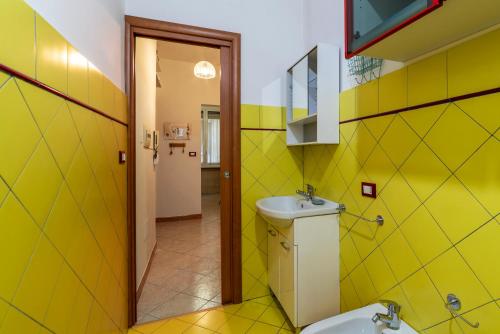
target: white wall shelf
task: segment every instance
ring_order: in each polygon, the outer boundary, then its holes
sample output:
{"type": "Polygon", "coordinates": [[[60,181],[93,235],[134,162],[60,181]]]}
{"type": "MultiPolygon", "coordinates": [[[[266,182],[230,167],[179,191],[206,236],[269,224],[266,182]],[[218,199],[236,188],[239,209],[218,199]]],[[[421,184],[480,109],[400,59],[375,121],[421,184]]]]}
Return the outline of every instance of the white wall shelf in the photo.
{"type": "Polygon", "coordinates": [[[326,44],[319,44],[288,70],[287,79],[287,145],[292,146],[322,144],[339,144],[339,90],[340,82],[339,55],[340,51],[337,47],[326,44]]]}

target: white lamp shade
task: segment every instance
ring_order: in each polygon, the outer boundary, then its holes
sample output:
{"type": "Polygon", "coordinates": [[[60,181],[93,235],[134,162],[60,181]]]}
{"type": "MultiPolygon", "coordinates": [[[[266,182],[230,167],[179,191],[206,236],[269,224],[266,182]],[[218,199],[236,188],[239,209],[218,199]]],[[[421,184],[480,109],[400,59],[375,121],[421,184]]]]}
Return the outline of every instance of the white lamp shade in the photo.
{"type": "Polygon", "coordinates": [[[194,70],[194,74],[197,78],[206,79],[211,79],[215,78],[216,74],[216,71],[214,65],[207,61],[200,61],[195,65],[194,70]]]}

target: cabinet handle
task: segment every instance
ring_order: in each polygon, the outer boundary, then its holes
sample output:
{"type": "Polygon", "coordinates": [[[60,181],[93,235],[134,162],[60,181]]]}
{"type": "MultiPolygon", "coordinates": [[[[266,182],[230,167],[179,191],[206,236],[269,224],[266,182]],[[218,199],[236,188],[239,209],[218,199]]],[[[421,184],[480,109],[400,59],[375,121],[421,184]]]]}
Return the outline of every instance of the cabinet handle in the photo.
{"type": "Polygon", "coordinates": [[[273,230],[268,230],[268,232],[271,236],[275,237],[276,236],[276,232],[273,230]]]}
{"type": "Polygon", "coordinates": [[[283,241],[279,243],[281,244],[281,245],[284,249],[288,251],[289,249],[290,251],[290,247],[287,242],[283,241]]]}

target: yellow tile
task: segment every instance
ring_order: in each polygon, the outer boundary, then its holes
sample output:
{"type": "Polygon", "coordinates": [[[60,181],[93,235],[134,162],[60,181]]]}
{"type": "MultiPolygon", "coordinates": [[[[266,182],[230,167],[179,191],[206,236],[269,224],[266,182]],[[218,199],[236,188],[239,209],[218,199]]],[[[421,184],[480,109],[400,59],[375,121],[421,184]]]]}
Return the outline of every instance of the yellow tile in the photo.
{"type": "Polygon", "coordinates": [[[258,319],[258,321],[271,325],[278,327],[280,327],[284,324],[285,320],[284,312],[279,309],[279,308],[271,306],[270,305],[258,319]]]}
{"type": "Polygon", "coordinates": [[[369,275],[375,287],[378,294],[379,295],[387,291],[395,285],[396,285],[396,280],[388,264],[379,248],[377,248],[369,255],[364,264],[369,275]]]}
{"type": "Polygon", "coordinates": [[[459,325],[457,321],[461,321],[459,320],[449,320],[445,322],[432,327],[424,331],[425,334],[463,334],[463,332],[459,325]]]}
{"type": "Polygon", "coordinates": [[[16,80],[20,88],[20,90],[41,132],[44,133],[54,117],[62,107],[64,103],[63,99],[57,96],[21,80],[16,80]]]}
{"type": "Polygon", "coordinates": [[[287,125],[287,107],[281,107],[281,118],[282,122],[281,125],[281,129],[286,129],[287,125]]]}
{"type": "Polygon", "coordinates": [[[89,102],[89,84],[88,63],[87,59],[74,48],[70,44],[68,47],[68,95],[82,102],[87,103],[89,102]]]}
{"type": "Polygon", "coordinates": [[[40,138],[40,133],[18,89],[14,80],[9,80],[0,90],[0,120],[0,154],[3,163],[0,164],[0,174],[7,184],[12,186],[26,162],[34,150],[40,138]]]}
{"type": "Polygon", "coordinates": [[[71,320],[68,324],[68,333],[82,334],[85,333],[87,327],[88,319],[92,303],[92,298],[85,287],[81,284],[76,290],[77,294],[77,298],[76,299],[72,309],[73,315],[71,320]]]}
{"type": "Polygon", "coordinates": [[[445,112],[429,132],[424,139],[429,146],[452,171],[456,170],[464,160],[472,154],[477,148],[481,144],[488,138],[489,134],[461,110],[452,104],[445,112]]]}
{"type": "Polygon", "coordinates": [[[253,302],[261,304],[268,306],[272,304],[274,301],[272,297],[270,296],[263,296],[258,298],[252,299],[252,303],[253,302]]]}
{"type": "Polygon", "coordinates": [[[358,296],[362,304],[366,305],[372,302],[377,297],[377,292],[364,265],[361,265],[356,268],[353,271],[350,275],[351,280],[358,296]]]}
{"type": "Polygon", "coordinates": [[[35,12],[23,1],[4,1],[0,2],[0,45],[2,45],[0,52],[0,63],[6,65],[31,77],[35,77],[35,12]]]}
{"type": "Polygon", "coordinates": [[[78,204],[82,204],[86,194],[89,187],[89,182],[92,176],[92,171],[90,165],[86,156],[82,145],[80,145],[77,150],[73,158],[73,160],[66,175],[66,180],[68,185],[78,204]]]}
{"type": "Polygon", "coordinates": [[[407,220],[401,227],[401,231],[406,238],[410,246],[417,256],[421,263],[427,263],[438,255],[443,252],[451,246],[450,242],[424,206],[420,206],[407,220]]]}
{"type": "Polygon", "coordinates": [[[92,123],[95,118],[94,113],[80,106],[70,102],[67,102],[69,108],[76,127],[78,131],[80,138],[84,138],[84,136],[88,127],[92,123]]]}
{"type": "Polygon", "coordinates": [[[95,66],[89,62],[88,64],[89,80],[89,103],[91,106],[100,110],[103,110],[105,105],[104,98],[103,84],[104,77],[102,73],[95,66]]]}
{"type": "Polygon", "coordinates": [[[456,173],[457,176],[490,213],[493,215],[500,213],[500,202],[498,199],[498,189],[500,189],[500,177],[498,167],[500,164],[500,143],[495,137],[490,137],[490,139],[476,151],[473,155],[456,173]]]}
{"type": "Polygon", "coordinates": [[[4,85],[6,81],[10,79],[10,76],[7,74],[1,71],[0,72],[0,87],[4,85]]]}
{"type": "Polygon", "coordinates": [[[292,111],[292,120],[298,120],[307,117],[308,113],[308,109],[306,108],[293,108],[292,111]]]}
{"type": "Polygon", "coordinates": [[[348,271],[350,272],[362,261],[349,234],[343,238],[340,242],[340,253],[348,271]]]}
{"type": "Polygon", "coordinates": [[[15,307],[11,307],[8,312],[6,316],[0,329],[1,334],[19,333],[28,334],[39,334],[40,326],[34,321],[14,308],[15,307]]]}
{"type": "Polygon", "coordinates": [[[461,327],[465,334],[485,334],[496,333],[500,327],[500,308],[493,302],[490,303],[465,314],[464,313],[464,317],[474,323],[477,322],[480,324],[478,328],[473,328],[469,327],[458,319],[457,321],[461,327]]]}
{"type": "Polygon", "coordinates": [[[405,68],[392,72],[381,77],[379,81],[379,112],[384,112],[403,108],[407,106],[407,68],[405,68]]]}
{"type": "Polygon", "coordinates": [[[500,46],[498,42],[500,38],[500,28],[494,31],[456,46],[448,51],[448,74],[449,96],[457,96],[480,91],[492,88],[496,88],[500,86],[500,46]],[[481,55],[481,61],[477,61],[477,55],[481,55]]]}
{"type": "Polygon", "coordinates": [[[393,115],[388,115],[384,116],[376,117],[372,118],[363,120],[362,123],[365,124],[368,129],[373,136],[378,141],[392,122],[395,116],[393,115]]]}
{"type": "Polygon", "coordinates": [[[422,269],[408,278],[408,279],[401,283],[401,286],[412,308],[418,318],[418,322],[411,325],[415,327],[415,329],[420,330],[429,327],[447,319],[451,316],[450,315],[443,305],[443,301],[434,287],[424,270],[422,269]]]}
{"type": "MultiPolygon", "coordinates": [[[[287,329],[282,328],[281,330],[280,328],[279,334],[293,334],[294,332],[293,332],[287,329]]],[[[298,329],[297,332],[296,332],[294,333],[299,333],[300,333],[300,329],[298,329]]]]}
{"type": "Polygon", "coordinates": [[[153,332],[156,334],[179,334],[184,333],[184,331],[188,329],[191,325],[185,322],[179,320],[173,319],[171,319],[162,325],[162,326],[153,332]]]}
{"type": "Polygon", "coordinates": [[[219,308],[221,310],[224,312],[231,314],[235,314],[242,306],[244,304],[226,304],[219,308]]]}
{"type": "Polygon", "coordinates": [[[455,105],[465,112],[477,122],[490,133],[493,134],[499,129],[500,125],[500,121],[496,114],[496,112],[500,103],[500,93],[496,93],[469,99],[463,100],[455,102],[455,105]]]}
{"type": "Polygon", "coordinates": [[[430,107],[404,112],[400,114],[401,116],[419,136],[423,138],[438,119],[442,114],[451,104],[442,104],[430,107]]]}
{"type": "Polygon", "coordinates": [[[361,221],[353,226],[350,232],[350,235],[361,258],[364,259],[377,247],[375,236],[375,230],[373,230],[369,224],[363,224],[361,221]]]}
{"type": "Polygon", "coordinates": [[[241,107],[241,127],[244,128],[260,128],[260,106],[256,105],[242,104],[241,107]]]}
{"type": "Polygon", "coordinates": [[[389,157],[398,168],[403,163],[420,141],[420,139],[410,127],[402,120],[400,116],[396,116],[387,130],[380,140],[380,144],[389,157]]]}
{"type": "Polygon", "coordinates": [[[350,277],[349,276],[340,282],[340,292],[342,301],[345,303],[346,309],[343,309],[342,312],[346,312],[360,307],[362,305],[350,277]]]}
{"type": "Polygon", "coordinates": [[[115,106],[117,114],[117,118],[122,121],[126,123],[128,122],[128,112],[127,103],[128,105],[127,97],[124,92],[123,93],[119,88],[115,89],[115,106]]]}
{"type": "Polygon", "coordinates": [[[66,331],[70,321],[73,321],[73,311],[72,307],[68,307],[69,305],[73,306],[76,301],[78,289],[80,283],[77,278],[66,264],[63,264],[61,272],[57,281],[54,293],[52,297],[44,320],[44,324],[56,332],[62,333],[66,331]]]}
{"type": "Polygon", "coordinates": [[[368,217],[375,217],[380,214],[384,219],[384,224],[381,226],[377,225],[375,232],[375,238],[380,245],[398,226],[395,221],[388,209],[380,197],[378,197],[373,203],[366,211],[366,212],[362,214],[368,217]]]}
{"type": "Polygon", "coordinates": [[[68,108],[66,104],[63,104],[58,113],[52,121],[45,132],[44,137],[61,171],[65,174],[69,167],[80,141],[79,137],[68,108]]]}
{"type": "Polygon", "coordinates": [[[117,115],[115,107],[114,92],[116,88],[112,82],[107,77],[103,75],[102,88],[103,86],[103,111],[108,115],[113,116],[111,117],[116,117],[117,115]]]}
{"type": "Polygon", "coordinates": [[[255,322],[252,326],[248,331],[247,333],[250,334],[274,334],[278,333],[279,330],[280,332],[280,328],[266,324],[258,322],[255,322]]]}
{"type": "Polygon", "coordinates": [[[354,134],[356,129],[361,123],[360,121],[355,121],[357,122],[351,122],[343,124],[340,125],[340,132],[341,136],[345,139],[346,143],[348,144],[352,138],[353,134],[354,134]]]}
{"type": "Polygon", "coordinates": [[[253,325],[254,321],[244,318],[237,316],[233,316],[219,328],[217,330],[218,333],[225,334],[240,334],[247,333],[251,326],[253,325]]]}
{"type": "Polygon", "coordinates": [[[381,147],[379,144],[373,150],[371,154],[367,160],[363,168],[367,175],[377,184],[377,188],[379,192],[383,188],[396,172],[394,165],[388,156],[381,147]]]}
{"type": "Polygon", "coordinates": [[[456,177],[452,176],[429,198],[425,204],[427,208],[451,241],[455,243],[459,241],[482,224],[492,218],[489,215],[464,187],[456,177]]]}
{"type": "Polygon", "coordinates": [[[444,99],[448,96],[447,89],[447,72],[446,53],[440,53],[408,66],[408,105],[411,106],[444,99]]]}
{"type": "Polygon", "coordinates": [[[23,171],[14,185],[13,190],[23,203],[38,224],[41,225],[45,222],[58,191],[62,180],[62,176],[55,162],[52,157],[46,144],[42,141],[39,145],[23,171]]]}
{"type": "Polygon", "coordinates": [[[193,326],[189,328],[185,331],[182,333],[189,334],[205,334],[216,333],[212,331],[199,326],[193,325],[193,326]]]}
{"type": "Polygon", "coordinates": [[[218,310],[213,310],[208,312],[196,323],[197,325],[214,331],[218,329],[232,317],[232,315],[218,310]]]}
{"type": "Polygon", "coordinates": [[[399,226],[420,204],[420,202],[415,194],[401,175],[400,173],[396,173],[394,177],[389,182],[380,194],[381,197],[385,204],[388,208],[396,222],[399,226]]]}
{"type": "Polygon", "coordinates": [[[0,207],[2,203],[9,191],[9,189],[2,179],[0,177],[0,207]]]}
{"type": "Polygon", "coordinates": [[[401,281],[413,273],[420,267],[420,263],[409,246],[407,242],[399,230],[396,230],[392,235],[388,237],[386,241],[381,245],[381,249],[391,268],[398,282],[401,281]]]}
{"type": "Polygon", "coordinates": [[[338,162],[338,167],[343,177],[346,184],[350,184],[361,168],[361,166],[350,148],[347,148],[344,153],[339,163],[338,162]]]}
{"type": "Polygon", "coordinates": [[[339,97],[340,119],[342,121],[355,118],[357,117],[356,110],[356,90],[357,89],[354,88],[341,92],[339,97]]]}
{"type": "Polygon", "coordinates": [[[37,13],[36,18],[36,33],[37,51],[36,74],[36,79],[66,94],[68,90],[68,57],[67,42],[52,26],[39,15],[37,13]]]}
{"type": "Polygon", "coordinates": [[[369,82],[356,87],[356,105],[357,117],[361,117],[375,114],[379,112],[378,108],[379,104],[379,80],[373,80],[369,82]]]}
{"type": "Polygon", "coordinates": [[[179,320],[193,324],[194,324],[204,316],[208,311],[199,311],[201,312],[196,312],[192,313],[177,317],[178,321],[179,320]]]}
{"type": "Polygon", "coordinates": [[[349,146],[360,164],[363,165],[369,156],[373,149],[376,144],[376,140],[375,139],[368,130],[366,126],[361,122],[357,128],[356,131],[352,137],[351,141],[349,142],[349,146]]]}
{"type": "Polygon", "coordinates": [[[258,319],[261,314],[265,311],[266,307],[265,305],[250,301],[249,302],[245,302],[241,307],[236,313],[236,315],[237,315],[254,320],[258,319]]]}
{"type": "Polygon", "coordinates": [[[458,244],[457,248],[471,267],[475,274],[495,299],[500,298],[500,283],[498,279],[500,276],[500,267],[496,264],[500,255],[500,248],[497,246],[500,239],[500,224],[492,220],[487,224],[458,244]]]}
{"type": "Polygon", "coordinates": [[[14,196],[10,193],[7,197],[0,208],[0,268],[9,268],[9,271],[4,271],[0,279],[0,296],[6,300],[11,300],[30,258],[40,234],[40,231],[24,209],[14,196]],[[10,221],[13,225],[6,223],[10,221]]]}
{"type": "Polygon", "coordinates": [[[449,176],[450,172],[446,167],[428,147],[425,143],[421,142],[402,166],[399,170],[422,202],[429,197],[449,176]]]}
{"type": "Polygon", "coordinates": [[[426,266],[426,270],[444,300],[449,293],[453,293],[460,297],[462,305],[461,311],[465,312],[476,307],[488,302],[492,299],[475,276],[464,260],[454,247],[443,254],[426,266]]]}
{"type": "Polygon", "coordinates": [[[281,107],[277,106],[261,106],[260,111],[260,127],[268,129],[282,129],[282,116],[281,107]]]}
{"type": "Polygon", "coordinates": [[[13,304],[38,321],[43,321],[55,287],[62,263],[62,258],[46,238],[42,236],[37,248],[34,253],[32,260],[26,271],[13,300],[13,304]]]}

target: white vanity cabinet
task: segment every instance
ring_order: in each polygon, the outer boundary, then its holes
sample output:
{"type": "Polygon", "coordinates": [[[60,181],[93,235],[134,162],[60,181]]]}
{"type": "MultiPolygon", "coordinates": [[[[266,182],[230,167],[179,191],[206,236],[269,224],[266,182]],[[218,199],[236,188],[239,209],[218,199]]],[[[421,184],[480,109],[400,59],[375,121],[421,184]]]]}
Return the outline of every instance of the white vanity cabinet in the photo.
{"type": "Polygon", "coordinates": [[[338,314],[340,301],[339,288],[339,227],[337,214],[300,218],[296,218],[290,226],[286,228],[276,227],[270,224],[268,226],[268,274],[270,287],[295,327],[301,327],[338,314]]]}

